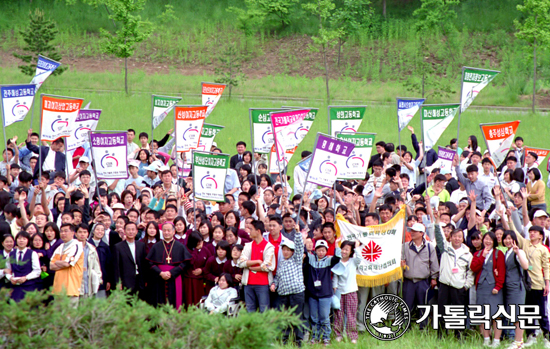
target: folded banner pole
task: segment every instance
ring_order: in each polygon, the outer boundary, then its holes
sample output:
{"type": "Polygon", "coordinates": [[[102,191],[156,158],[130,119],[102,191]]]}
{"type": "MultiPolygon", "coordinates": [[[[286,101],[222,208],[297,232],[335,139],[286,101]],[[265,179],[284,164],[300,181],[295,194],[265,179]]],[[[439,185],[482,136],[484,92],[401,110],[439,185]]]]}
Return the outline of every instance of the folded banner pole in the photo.
{"type": "MultiPolygon", "coordinates": [[[[174,141],[175,146],[173,152],[175,152],[175,156],[174,161],[176,165],[177,171],[176,181],[177,187],[177,192],[179,196],[180,190],[180,170],[178,162],[179,155],[178,150],[178,139],[176,117],[176,112],[174,112],[174,135],[175,143],[174,141]]],[[[182,160],[182,167],[181,172],[183,176],[183,158],[182,160]]],[[[194,202],[194,197],[193,200],[194,202]]]]}
{"type": "MultiPolygon", "coordinates": [[[[41,139],[42,133],[42,120],[40,120],[39,143],[38,141],[39,151],[39,158],[37,162],[36,166],[39,166],[39,172],[38,183],[40,179],[42,174],[42,166],[43,166],[41,162],[42,160],[42,143],[41,139]]],[[[40,94],[40,112],[42,109],[42,105],[43,101],[42,101],[44,94],[40,94]]],[[[69,178],[67,178],[67,184],[71,184],[68,182],[69,178]]],[[[34,176],[34,172],[33,170],[33,174],[34,176]]]]}
{"type": "Polygon", "coordinates": [[[400,98],[398,97],[396,98],[397,110],[397,117],[398,135],[398,141],[399,145],[400,157],[403,157],[403,154],[401,150],[401,131],[400,127],[399,108],[399,102],[400,98]]]}
{"type": "MultiPolygon", "coordinates": [[[[194,230],[198,231],[198,228],[196,222],[196,206],[195,189],[196,191],[194,180],[193,182],[193,218],[194,216],[193,220],[194,230]]],[[[191,159],[193,159],[193,154],[195,150],[191,149],[190,153],[191,155],[191,159]]],[[[194,165],[192,168],[193,174],[193,176],[196,176],[196,173],[194,173],[194,165]]]]}
{"type": "Polygon", "coordinates": [[[154,127],[153,123],[154,119],[154,99],[155,95],[152,95],[151,98],[151,108],[152,112],[151,125],[151,143],[154,139],[154,127]]]}
{"type": "MultiPolygon", "coordinates": [[[[300,203],[297,218],[297,223],[299,224],[301,210],[302,208],[305,191],[307,184],[307,180],[309,176],[309,174],[311,170],[311,161],[313,161],[313,158],[311,158],[310,163],[310,167],[309,165],[308,170],[305,178],[304,181],[302,193],[302,195],[300,199],[300,203]]],[[[316,147],[319,135],[319,132],[316,136],[316,138],[314,144],[314,150],[316,147]]]]}
{"type": "MultiPolygon", "coordinates": [[[[99,179],[97,177],[96,167],[95,158],[93,155],[93,151],[94,150],[90,151],[90,155],[93,168],[92,169],[97,182],[98,183],[99,183],[99,179]]],[[[96,193],[101,210],[104,210],[103,205],[102,205],[99,193],[99,185],[96,185],[96,193]]],[[[91,134],[95,132],[93,131],[89,131],[88,134],[88,139],[91,140],[91,134]]],[[[90,150],[93,146],[90,141],[90,150]]]]}
{"type": "Polygon", "coordinates": [[[253,110],[249,109],[249,121],[251,138],[252,150],[252,173],[254,174],[254,178],[256,189],[256,193],[259,194],[259,190],[257,178],[258,174],[258,170],[256,165],[255,162],[255,152],[254,137],[254,133],[252,117],[252,111],[253,110]]]}
{"type": "Polygon", "coordinates": [[[460,124],[462,108],[463,99],[462,101],[463,88],[464,74],[465,68],[463,65],[462,70],[461,81],[460,104],[458,117],[457,134],[457,149],[458,151],[459,144],[460,124]]]}

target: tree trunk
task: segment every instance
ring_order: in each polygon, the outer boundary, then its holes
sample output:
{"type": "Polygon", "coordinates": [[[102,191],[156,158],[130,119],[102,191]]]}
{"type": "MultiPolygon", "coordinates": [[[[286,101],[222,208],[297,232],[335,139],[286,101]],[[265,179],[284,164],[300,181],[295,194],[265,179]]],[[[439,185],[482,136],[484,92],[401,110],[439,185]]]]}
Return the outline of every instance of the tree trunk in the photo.
{"type": "Polygon", "coordinates": [[[329,82],[329,74],[327,58],[326,52],[326,48],[327,47],[323,46],[323,54],[325,69],[326,90],[327,92],[327,103],[330,104],[329,82]]]}
{"type": "Polygon", "coordinates": [[[127,59],[129,58],[125,57],[125,90],[127,95],[128,93],[128,70],[127,59]]]}
{"type": "Polygon", "coordinates": [[[425,92],[425,73],[423,69],[422,80],[422,98],[424,98],[425,92]]]}
{"type": "Polygon", "coordinates": [[[338,50],[338,55],[337,66],[340,67],[341,53],[342,43],[342,39],[340,38],[338,39],[339,43],[338,50]]]}
{"type": "MultiPolygon", "coordinates": [[[[535,113],[536,92],[536,73],[537,69],[536,68],[537,64],[536,51],[536,38],[535,36],[533,46],[534,44],[534,51],[533,62],[534,66],[533,87],[532,106],[532,112],[535,113]]],[[[537,16],[535,16],[535,28],[537,24],[537,16]]]]}
{"type": "Polygon", "coordinates": [[[386,0],[383,0],[383,15],[385,19],[386,17],[386,0]]]}
{"type": "Polygon", "coordinates": [[[230,55],[229,58],[229,94],[228,99],[232,98],[231,97],[231,93],[233,84],[233,66],[232,68],[233,62],[233,55],[230,55]]]}

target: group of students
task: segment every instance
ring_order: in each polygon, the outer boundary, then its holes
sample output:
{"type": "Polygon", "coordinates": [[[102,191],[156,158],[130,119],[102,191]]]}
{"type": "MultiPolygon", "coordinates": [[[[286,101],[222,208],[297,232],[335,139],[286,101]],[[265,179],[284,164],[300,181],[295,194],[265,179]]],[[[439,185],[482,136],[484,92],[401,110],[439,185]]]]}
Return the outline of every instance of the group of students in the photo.
{"type": "MultiPolygon", "coordinates": [[[[263,156],[246,151],[246,142],[238,142],[226,176],[224,202],[194,200],[192,172],[187,159],[171,155],[170,131],[162,140],[149,142],[147,133],[140,134],[140,146],[132,142],[136,131],[128,130],[129,179],[123,180],[102,180],[94,178],[86,146],[72,153],[74,170],[66,171],[63,139],[39,147],[38,136],[29,129],[26,141],[18,146],[15,138],[9,140],[0,167],[0,233],[6,267],[0,271],[0,287],[10,288],[13,300],[22,301],[26,292],[51,288],[54,294],[68,296],[76,307],[81,297],[107,297],[115,287],[126,290],[152,305],[170,304],[179,309],[203,304],[210,313],[225,313],[232,302],[243,301],[249,312],[293,307],[305,325],[284,329],[283,339],[301,345],[306,338],[329,346],[333,329],[336,342],[346,339],[356,344],[359,332],[365,331],[363,316],[368,301],[378,294],[389,293],[401,295],[412,311],[427,303],[427,294],[437,294],[430,302],[439,304],[439,314],[445,314],[445,305],[488,304],[492,317],[501,303],[515,308],[524,304],[539,305],[541,318],[540,325],[546,346],[550,348],[547,302],[550,275],[548,242],[550,223],[544,200],[545,188],[534,154],[524,152],[523,139],[517,137],[502,168],[495,168],[489,154],[481,154],[475,136],[468,137],[468,146],[461,150],[453,139],[448,147],[457,150],[452,169],[443,168],[433,149],[426,153],[410,127],[414,155],[403,145],[397,148],[391,143],[379,142],[368,166],[373,170],[358,181],[338,181],[333,188],[319,188],[306,182],[306,172],[298,166],[286,172],[293,174],[294,188],[288,184],[288,177],[268,174],[263,156]],[[357,266],[368,262],[360,258],[360,241],[342,241],[334,223],[338,214],[351,223],[362,226],[385,224],[403,207],[407,212],[407,229],[402,247],[403,279],[375,287],[359,287],[356,278],[357,266]]],[[[502,335],[513,338],[510,349],[530,346],[538,339],[530,329],[525,344],[523,331],[515,320],[516,332],[502,334],[500,328],[480,329],[486,346],[499,347],[502,335]]],[[[427,329],[427,318],[419,324],[421,330],[427,329]]],[[[440,320],[439,333],[445,328],[445,320],[440,320]]],[[[212,151],[222,153],[214,143],[212,151]]],[[[312,154],[304,150],[302,159],[312,154]]],[[[424,318],[421,308],[417,317],[424,318]]]]}

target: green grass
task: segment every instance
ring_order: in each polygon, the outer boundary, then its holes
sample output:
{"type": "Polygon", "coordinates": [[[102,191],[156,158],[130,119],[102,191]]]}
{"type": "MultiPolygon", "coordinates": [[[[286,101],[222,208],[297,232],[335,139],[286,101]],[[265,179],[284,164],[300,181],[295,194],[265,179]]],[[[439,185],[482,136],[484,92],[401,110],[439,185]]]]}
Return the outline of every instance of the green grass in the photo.
{"type": "MultiPolygon", "coordinates": [[[[243,85],[233,89],[233,95],[236,99],[243,98],[254,98],[261,99],[272,97],[289,98],[301,98],[324,101],[326,97],[325,83],[322,77],[312,79],[299,76],[295,77],[282,75],[276,75],[259,78],[248,79],[243,85]]],[[[395,103],[395,97],[420,97],[420,93],[408,91],[404,85],[398,82],[390,81],[385,82],[367,81],[359,81],[348,78],[330,80],[331,101],[362,103],[372,102],[395,103]]],[[[214,81],[215,76],[206,74],[189,76],[181,75],[175,71],[168,74],[147,74],[140,70],[136,70],[129,68],[129,87],[132,94],[144,94],[151,93],[164,94],[193,95],[200,94],[200,81],[214,81]]],[[[98,91],[120,93],[124,88],[124,77],[122,72],[118,73],[103,72],[97,73],[80,72],[75,69],[70,69],[61,76],[49,78],[44,88],[74,95],[85,95],[98,91]]],[[[476,98],[475,105],[488,106],[503,106],[526,107],[530,106],[530,99],[510,98],[509,84],[505,74],[501,74],[476,98]]],[[[0,84],[23,83],[31,79],[21,74],[16,67],[0,67],[0,84]]],[[[454,92],[448,96],[428,96],[428,103],[443,103],[458,102],[460,98],[460,71],[452,79],[454,92]]]]}
{"type": "MultiPolygon", "coordinates": [[[[344,342],[338,343],[333,338],[330,348],[339,349],[350,349],[354,348],[363,349],[367,348],[402,349],[437,348],[440,349],[475,349],[482,348],[483,340],[478,331],[472,330],[465,331],[468,335],[459,341],[452,335],[445,335],[442,339],[438,339],[435,329],[427,332],[420,332],[415,324],[411,324],[411,328],[400,338],[393,341],[380,341],[371,336],[368,332],[360,333],[358,343],[355,345],[349,342],[344,342]]],[[[544,346],[541,341],[530,348],[537,349],[542,349],[544,346]]],[[[306,348],[322,348],[322,345],[308,345],[302,346],[306,348]]],[[[506,349],[510,342],[504,341],[499,348],[506,349]]],[[[290,344],[279,348],[292,348],[290,344]]]]}
{"type": "MultiPolygon", "coordinates": [[[[501,103],[518,103],[518,96],[528,91],[532,65],[522,43],[513,37],[513,20],[521,16],[515,7],[521,0],[464,0],[456,9],[458,14],[454,24],[459,31],[445,39],[436,31],[430,33],[427,43],[430,51],[418,54],[420,39],[414,28],[415,20],[411,15],[419,5],[419,1],[388,0],[388,16],[386,20],[380,15],[381,1],[373,2],[377,15],[371,24],[349,38],[344,48],[342,65],[338,68],[331,61],[330,70],[339,76],[356,80],[380,82],[400,81],[410,76],[417,82],[421,74],[420,57],[428,57],[435,73],[445,86],[452,86],[463,65],[500,69],[511,88],[501,95],[501,103]]],[[[159,23],[158,17],[167,2],[163,0],[149,0],[141,16],[156,23],[154,34],[138,46],[134,55],[134,59],[180,65],[216,65],[219,54],[227,43],[236,43],[241,50],[247,49],[247,61],[251,60],[249,69],[260,68],[266,51],[271,51],[277,43],[273,39],[297,34],[316,35],[317,20],[304,12],[299,4],[292,10],[290,26],[282,31],[274,32],[274,28],[258,28],[256,35],[245,39],[236,26],[236,16],[225,10],[231,6],[244,7],[243,0],[206,0],[202,1],[174,0],[168,2],[174,9],[177,19],[159,23]]],[[[97,57],[103,55],[98,29],[114,30],[104,6],[93,7],[76,0],[74,5],[67,5],[65,0],[44,0],[26,1],[4,0],[0,5],[0,49],[7,52],[23,48],[25,44],[18,32],[27,25],[29,9],[40,8],[57,23],[60,31],[55,43],[64,57],[97,57]]],[[[280,61],[280,73],[299,75],[302,66],[320,66],[320,62],[311,61],[311,55],[294,54],[300,47],[292,47],[288,55],[283,52],[275,53],[280,61]]],[[[537,89],[544,92],[550,91],[550,55],[539,54],[539,82],[537,89]]]]}
{"type": "MultiPolygon", "coordinates": [[[[92,101],[91,108],[104,109],[98,128],[117,130],[133,128],[138,132],[150,132],[151,118],[151,92],[168,95],[183,95],[182,104],[201,104],[200,82],[211,80],[209,76],[148,75],[142,72],[133,73],[130,77],[134,91],[128,97],[122,90],[122,75],[105,73],[82,73],[70,71],[59,77],[49,77],[39,92],[84,98],[86,103],[92,101]],[[92,92],[103,89],[113,90],[115,92],[92,92]]],[[[303,150],[311,150],[317,132],[327,132],[327,103],[314,100],[299,102],[284,98],[290,96],[317,97],[322,98],[323,94],[322,79],[310,80],[303,78],[271,77],[247,82],[242,90],[238,89],[239,94],[261,96],[280,97],[284,99],[276,101],[234,97],[230,100],[223,98],[206,122],[227,126],[216,139],[219,146],[226,152],[234,152],[236,142],[242,140],[250,142],[250,133],[248,108],[270,108],[291,105],[317,107],[320,111],[312,129],[297,150],[298,154],[303,150]]],[[[471,108],[462,115],[459,144],[464,146],[469,135],[475,135],[481,140],[479,123],[522,120],[517,133],[524,137],[526,145],[544,148],[548,146],[545,135],[550,134],[550,125],[546,120],[548,116],[537,114],[482,111],[471,108]]],[[[388,105],[371,104],[367,109],[365,118],[359,130],[363,132],[377,132],[377,140],[398,143],[396,108],[393,97],[380,100],[392,103],[388,105]]],[[[335,82],[332,88],[336,96],[343,99],[353,99],[355,104],[365,104],[368,98],[378,95],[393,96],[411,96],[396,86],[380,84],[365,84],[358,82],[335,82]]],[[[17,72],[16,68],[0,68],[0,84],[21,83],[30,80],[17,72]]],[[[30,125],[30,115],[23,121],[7,128],[8,137],[15,134],[22,138],[30,125]]],[[[490,96],[498,97],[499,89],[489,86],[475,100],[474,105],[481,105],[490,101],[490,96]]],[[[458,120],[456,118],[440,138],[439,145],[447,145],[450,139],[456,137],[458,120]]],[[[169,116],[156,131],[157,135],[163,134],[174,125],[169,116]]],[[[402,134],[402,144],[411,147],[410,132],[405,130],[402,134]]],[[[35,105],[33,129],[39,130],[39,110],[35,105]]],[[[417,115],[411,123],[421,138],[419,118],[417,115]]],[[[291,160],[291,167],[299,159],[298,155],[291,160]]],[[[440,102],[457,102],[459,99],[447,99],[440,102]]],[[[546,164],[542,164],[540,168],[546,168],[546,164]]],[[[350,103],[332,103],[343,105],[350,103]]]]}

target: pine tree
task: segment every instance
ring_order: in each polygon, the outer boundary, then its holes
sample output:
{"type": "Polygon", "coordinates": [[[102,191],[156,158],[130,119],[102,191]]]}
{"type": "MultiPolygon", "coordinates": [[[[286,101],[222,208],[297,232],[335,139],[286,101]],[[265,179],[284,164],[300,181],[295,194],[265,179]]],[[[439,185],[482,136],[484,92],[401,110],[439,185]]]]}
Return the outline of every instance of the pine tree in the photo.
{"type": "MultiPolygon", "coordinates": [[[[62,57],[57,51],[55,47],[52,43],[55,39],[58,32],[55,22],[45,18],[43,10],[36,9],[34,13],[29,13],[30,22],[28,27],[20,32],[27,46],[22,49],[29,54],[22,54],[12,53],[15,57],[20,59],[28,65],[18,66],[22,73],[29,76],[34,76],[36,71],[36,66],[39,54],[56,61],[60,61],[62,57]]],[[[52,75],[59,75],[68,68],[65,66],[60,66],[54,71],[52,75]]]]}

